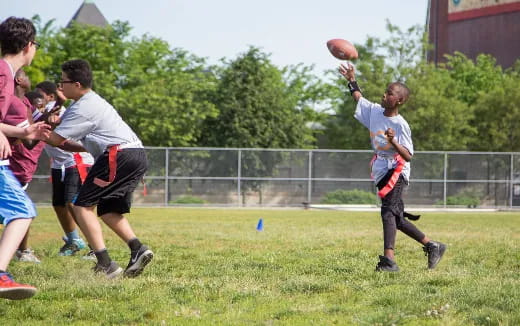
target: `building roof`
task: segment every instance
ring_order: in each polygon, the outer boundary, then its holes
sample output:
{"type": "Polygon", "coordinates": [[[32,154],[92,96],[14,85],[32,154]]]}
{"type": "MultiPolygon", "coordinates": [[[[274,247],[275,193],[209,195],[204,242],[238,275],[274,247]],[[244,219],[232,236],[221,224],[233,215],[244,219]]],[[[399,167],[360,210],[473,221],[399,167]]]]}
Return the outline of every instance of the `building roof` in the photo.
{"type": "Polygon", "coordinates": [[[85,0],[80,7],[76,12],[67,26],[69,28],[74,21],[79,23],[96,26],[103,27],[109,25],[108,21],[105,18],[101,12],[95,4],[93,0],[85,0]]]}

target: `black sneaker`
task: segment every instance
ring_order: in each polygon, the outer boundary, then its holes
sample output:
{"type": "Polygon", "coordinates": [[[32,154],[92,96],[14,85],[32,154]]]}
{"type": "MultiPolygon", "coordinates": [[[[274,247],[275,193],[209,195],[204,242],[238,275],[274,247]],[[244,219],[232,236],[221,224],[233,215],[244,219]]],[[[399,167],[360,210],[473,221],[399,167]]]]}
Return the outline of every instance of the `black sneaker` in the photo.
{"type": "Polygon", "coordinates": [[[154,255],[152,251],[147,248],[149,247],[142,245],[138,251],[131,252],[130,260],[128,265],[124,272],[124,277],[135,277],[141,274],[145,266],[152,260],[154,255]]]}
{"type": "Polygon", "coordinates": [[[423,248],[423,250],[428,257],[428,268],[430,269],[434,269],[440,261],[447,247],[445,244],[439,242],[431,241],[430,240],[423,248]]]}
{"type": "Polygon", "coordinates": [[[397,272],[399,271],[399,268],[395,262],[389,258],[385,256],[379,256],[379,261],[376,267],[375,271],[397,272]]]}
{"type": "Polygon", "coordinates": [[[106,274],[107,279],[111,279],[115,278],[120,275],[123,271],[123,270],[116,262],[112,261],[108,267],[104,267],[98,264],[97,262],[95,266],[94,265],[93,271],[96,273],[102,273],[106,274]]]}

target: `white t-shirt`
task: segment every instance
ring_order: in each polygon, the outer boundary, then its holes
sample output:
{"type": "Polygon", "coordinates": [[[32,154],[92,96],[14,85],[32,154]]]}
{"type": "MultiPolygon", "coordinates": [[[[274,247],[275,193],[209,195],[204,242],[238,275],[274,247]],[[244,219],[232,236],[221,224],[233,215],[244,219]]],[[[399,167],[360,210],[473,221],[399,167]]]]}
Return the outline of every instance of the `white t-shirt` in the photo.
{"type": "Polygon", "coordinates": [[[122,119],[115,109],[105,100],[92,90],[85,94],[77,101],[71,104],[62,117],[60,125],[54,131],[64,138],[82,142],[86,149],[95,157],[104,151],[108,146],[115,145],[131,145],[126,148],[143,148],[141,141],[133,131],[122,119]]]}
{"type": "MultiPolygon", "coordinates": [[[[362,97],[361,97],[357,104],[354,117],[369,129],[372,146],[377,157],[372,166],[372,174],[376,184],[384,177],[389,170],[396,167],[397,163],[393,157],[397,152],[393,146],[388,141],[385,132],[388,128],[392,128],[395,132],[395,138],[399,144],[407,149],[412,156],[414,152],[410,127],[404,118],[400,115],[392,117],[387,117],[383,114],[385,109],[381,105],[373,103],[362,97]]],[[[410,174],[410,163],[406,162],[401,173],[408,182],[410,174]]]]}

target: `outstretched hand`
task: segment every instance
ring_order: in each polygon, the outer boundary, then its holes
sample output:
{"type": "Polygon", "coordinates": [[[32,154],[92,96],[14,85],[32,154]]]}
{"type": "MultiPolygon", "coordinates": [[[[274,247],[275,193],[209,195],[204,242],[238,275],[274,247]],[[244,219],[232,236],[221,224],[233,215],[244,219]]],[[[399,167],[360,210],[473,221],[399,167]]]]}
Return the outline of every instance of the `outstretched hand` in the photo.
{"type": "Polygon", "coordinates": [[[48,139],[51,133],[51,127],[47,124],[44,122],[38,122],[33,124],[26,128],[25,129],[25,139],[34,140],[44,140],[44,141],[48,139]]]}
{"type": "Polygon", "coordinates": [[[12,155],[11,148],[11,147],[8,140],[5,135],[1,132],[0,133],[0,159],[5,159],[12,155]]]}
{"type": "Polygon", "coordinates": [[[355,71],[354,66],[350,63],[346,63],[348,64],[341,64],[338,69],[338,70],[342,76],[343,75],[345,79],[346,79],[349,81],[354,81],[355,79],[355,71]]]}

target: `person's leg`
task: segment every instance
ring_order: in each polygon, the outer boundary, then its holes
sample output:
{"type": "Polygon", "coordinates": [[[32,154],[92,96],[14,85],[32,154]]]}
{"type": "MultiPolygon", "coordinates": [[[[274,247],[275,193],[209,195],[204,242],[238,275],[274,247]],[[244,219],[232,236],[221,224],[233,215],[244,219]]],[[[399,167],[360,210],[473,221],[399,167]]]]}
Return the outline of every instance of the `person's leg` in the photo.
{"type": "Polygon", "coordinates": [[[87,239],[88,242],[94,251],[97,251],[105,249],[105,245],[103,237],[101,225],[94,211],[95,206],[88,207],[74,206],[73,210],[79,226],[81,230],[87,239]]]}
{"type": "Polygon", "coordinates": [[[97,259],[97,263],[94,268],[94,272],[100,272],[105,273],[108,278],[114,278],[121,274],[124,271],[110,258],[104,242],[101,225],[94,211],[95,206],[88,207],[74,206],[74,213],[76,217],[78,225],[85,236],[89,244],[92,248],[97,259]]]}
{"type": "Polygon", "coordinates": [[[65,234],[72,232],[77,228],[77,226],[67,206],[53,206],[55,212],[59,222],[65,234]]]}
{"type": "Polygon", "coordinates": [[[128,220],[123,214],[130,212],[131,200],[131,192],[130,192],[120,199],[113,199],[100,202],[98,209],[98,213],[106,224],[129,246],[131,252],[130,259],[124,274],[127,277],[135,277],[141,274],[147,264],[152,260],[154,255],[152,251],[137,238],[128,220]]]}
{"type": "Polygon", "coordinates": [[[27,232],[33,219],[23,218],[18,219],[12,220],[9,224],[4,227],[4,230],[0,239],[0,271],[6,271],[7,267],[23,238],[27,232]]]}
{"type": "Polygon", "coordinates": [[[404,204],[402,200],[402,191],[405,186],[406,188],[406,183],[401,176],[394,189],[399,196],[398,199],[399,204],[395,206],[397,209],[395,212],[396,223],[397,229],[404,233],[411,238],[424,245],[423,249],[428,257],[428,268],[431,269],[435,268],[440,261],[446,249],[446,245],[440,242],[432,241],[412,223],[405,219],[404,208],[404,204]]]}
{"type": "Polygon", "coordinates": [[[111,229],[126,243],[132,239],[137,237],[136,236],[126,217],[121,214],[117,213],[107,213],[103,215],[102,214],[101,218],[107,226],[111,229]]]}
{"type": "Polygon", "coordinates": [[[29,232],[30,228],[29,228],[26,233],[19,246],[15,253],[15,258],[19,261],[24,262],[39,263],[41,262],[39,258],[35,255],[34,251],[29,248],[28,245],[29,232]]]}
{"type": "Polygon", "coordinates": [[[22,251],[28,249],[28,244],[29,232],[29,228],[28,228],[26,233],[19,245],[18,250],[22,251]]]}

